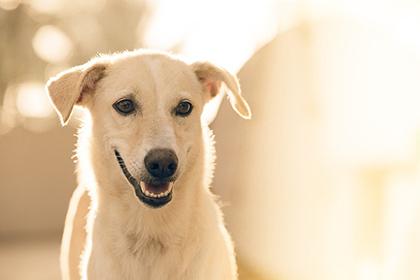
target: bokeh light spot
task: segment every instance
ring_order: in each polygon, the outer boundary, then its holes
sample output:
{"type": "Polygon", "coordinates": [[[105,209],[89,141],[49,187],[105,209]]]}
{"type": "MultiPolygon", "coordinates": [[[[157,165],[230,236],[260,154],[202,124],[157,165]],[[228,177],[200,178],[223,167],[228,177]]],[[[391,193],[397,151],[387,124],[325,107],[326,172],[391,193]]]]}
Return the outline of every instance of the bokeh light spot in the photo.
{"type": "Polygon", "coordinates": [[[56,27],[49,25],[44,26],[40,27],[33,38],[32,43],[35,53],[42,59],[48,62],[53,63],[57,63],[65,61],[70,55],[73,49],[73,45],[71,41],[67,35],[62,31],[56,27]]]}
{"type": "Polygon", "coordinates": [[[16,96],[16,104],[18,111],[22,116],[32,118],[45,118],[50,116],[53,114],[53,110],[50,104],[46,93],[45,92],[43,83],[33,82],[29,82],[21,84],[17,87],[16,96]]]}
{"type": "Polygon", "coordinates": [[[16,9],[19,5],[20,4],[20,0],[0,0],[0,8],[4,10],[12,10],[16,9]]]}

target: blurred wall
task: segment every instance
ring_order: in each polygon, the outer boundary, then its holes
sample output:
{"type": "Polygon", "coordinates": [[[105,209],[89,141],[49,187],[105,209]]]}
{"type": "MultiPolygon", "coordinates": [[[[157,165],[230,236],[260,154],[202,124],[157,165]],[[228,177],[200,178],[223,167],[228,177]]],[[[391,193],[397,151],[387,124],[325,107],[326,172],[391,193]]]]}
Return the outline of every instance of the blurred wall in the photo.
{"type": "Polygon", "coordinates": [[[241,260],[267,279],[346,279],[350,280],[395,279],[419,279],[420,271],[411,261],[414,254],[418,258],[420,244],[413,234],[420,233],[419,206],[420,189],[418,167],[419,119],[418,102],[420,62],[409,48],[368,23],[347,19],[328,18],[321,21],[305,21],[284,33],[258,51],[239,73],[243,91],[253,110],[253,120],[243,121],[224,103],[214,125],[218,156],[214,186],[228,204],[225,208],[226,218],[241,260]]]}
{"type": "Polygon", "coordinates": [[[70,196],[76,185],[74,170],[74,165],[71,158],[75,140],[75,130],[70,127],[60,128],[58,124],[54,128],[43,133],[31,132],[22,128],[17,128],[0,138],[0,152],[2,159],[0,163],[0,237],[14,238],[24,235],[29,236],[52,235],[50,234],[61,235],[70,196]]]}

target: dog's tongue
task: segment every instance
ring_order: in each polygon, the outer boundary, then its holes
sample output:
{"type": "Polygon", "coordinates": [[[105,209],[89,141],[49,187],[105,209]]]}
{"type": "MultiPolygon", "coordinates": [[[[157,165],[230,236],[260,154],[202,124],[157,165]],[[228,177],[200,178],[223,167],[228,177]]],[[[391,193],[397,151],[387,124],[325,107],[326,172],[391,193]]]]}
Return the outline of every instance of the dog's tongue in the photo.
{"type": "Polygon", "coordinates": [[[150,192],[157,194],[164,192],[166,192],[169,188],[171,183],[167,183],[158,185],[154,185],[145,183],[145,189],[150,192]]]}

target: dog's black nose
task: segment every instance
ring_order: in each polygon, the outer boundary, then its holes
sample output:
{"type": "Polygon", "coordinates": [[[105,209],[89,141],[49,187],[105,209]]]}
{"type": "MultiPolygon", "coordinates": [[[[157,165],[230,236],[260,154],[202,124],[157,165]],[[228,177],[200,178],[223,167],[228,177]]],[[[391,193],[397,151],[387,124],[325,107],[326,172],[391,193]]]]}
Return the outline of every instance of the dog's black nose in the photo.
{"type": "Polygon", "coordinates": [[[171,177],[175,172],[177,168],[178,161],[177,157],[173,150],[167,149],[154,149],[149,151],[146,156],[144,160],[145,165],[147,170],[151,176],[161,179],[165,179],[171,177]]]}

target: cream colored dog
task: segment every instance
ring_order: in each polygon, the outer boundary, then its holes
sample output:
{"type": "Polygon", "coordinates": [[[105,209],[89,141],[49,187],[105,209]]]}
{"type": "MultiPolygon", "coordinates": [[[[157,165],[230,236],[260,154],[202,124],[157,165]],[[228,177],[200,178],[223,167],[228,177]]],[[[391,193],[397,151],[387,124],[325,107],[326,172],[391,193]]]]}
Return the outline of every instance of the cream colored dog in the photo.
{"type": "Polygon", "coordinates": [[[87,227],[87,241],[80,263],[81,279],[139,279],[146,280],[169,279],[237,279],[237,274],[233,246],[223,222],[222,214],[209,189],[213,167],[213,149],[211,132],[202,117],[203,107],[208,101],[221,92],[222,82],[227,86],[230,103],[241,117],[250,118],[251,114],[247,103],[241,96],[237,79],[225,70],[207,62],[187,63],[168,54],[145,51],[135,51],[96,58],[85,64],[66,71],[51,79],[46,88],[63,124],[67,122],[75,105],[79,105],[87,109],[89,116],[80,132],[77,152],[79,186],[70,205],[63,241],[63,277],[68,279],[76,265],[70,259],[79,256],[83,239],[83,222],[75,221],[75,216],[83,216],[87,203],[78,201],[86,188],[91,198],[87,227]]]}

